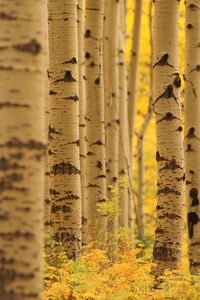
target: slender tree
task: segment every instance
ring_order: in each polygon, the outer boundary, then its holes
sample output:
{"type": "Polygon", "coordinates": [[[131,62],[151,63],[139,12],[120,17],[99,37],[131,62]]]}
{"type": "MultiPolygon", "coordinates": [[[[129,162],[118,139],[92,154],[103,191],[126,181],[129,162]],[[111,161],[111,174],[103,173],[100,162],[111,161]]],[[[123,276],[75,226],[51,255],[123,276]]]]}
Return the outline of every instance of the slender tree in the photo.
{"type": "MultiPolygon", "coordinates": [[[[51,201],[50,188],[49,183],[50,185],[50,172],[49,168],[48,145],[46,151],[46,156],[45,179],[45,190],[44,209],[44,216],[45,232],[50,233],[51,231],[51,206],[52,202],[51,201]]],[[[49,146],[49,101],[48,97],[47,97],[45,105],[45,121],[46,129],[45,127],[47,138],[47,143],[49,146]]],[[[47,46],[47,76],[49,72],[49,47],[48,38],[47,38],[46,43],[47,43],[46,48],[47,46]]],[[[47,37],[48,37],[48,10],[47,8],[45,17],[47,32],[47,37]]],[[[46,78],[47,82],[46,86],[48,91],[46,93],[48,96],[49,92],[49,80],[48,75],[46,78]]],[[[48,2],[47,0],[45,1],[48,2]]]]}
{"type": "Polygon", "coordinates": [[[154,5],[153,46],[153,106],[156,118],[156,127],[157,149],[156,156],[158,167],[158,189],[157,193],[158,197],[155,241],[153,255],[157,266],[156,268],[157,272],[161,272],[165,269],[173,269],[177,267],[180,262],[182,255],[183,217],[183,182],[184,178],[183,159],[182,131],[181,112],[181,107],[179,99],[179,89],[181,84],[179,75],[178,54],[178,29],[179,7],[179,1],[169,0],[155,0],[154,5]]]}
{"type": "Polygon", "coordinates": [[[85,32],[85,65],[86,87],[86,94],[87,98],[86,107],[86,129],[87,147],[86,170],[87,202],[88,234],[89,240],[97,242],[94,244],[105,248],[107,239],[107,218],[105,209],[106,193],[105,157],[105,140],[104,117],[104,99],[103,76],[103,62],[102,58],[103,38],[103,27],[104,5],[104,1],[100,0],[86,0],[86,7],[85,32]]]}
{"type": "Polygon", "coordinates": [[[136,1],[135,2],[135,7],[134,20],[132,34],[132,46],[130,64],[128,78],[128,113],[129,127],[130,145],[130,149],[131,161],[132,159],[132,154],[131,156],[133,143],[134,129],[135,118],[136,102],[137,80],[138,70],[139,56],[140,46],[141,26],[142,14],[143,0],[138,0],[136,1]]]}
{"type": "Polygon", "coordinates": [[[200,37],[200,1],[187,0],[185,3],[186,5],[186,34],[185,81],[185,140],[184,138],[186,177],[186,192],[188,213],[187,216],[189,237],[188,238],[189,246],[188,244],[189,251],[190,269],[192,273],[196,273],[200,266],[200,213],[199,202],[200,180],[200,122],[199,124],[200,116],[200,49],[199,45],[200,37]]]}
{"type": "Polygon", "coordinates": [[[138,134],[137,154],[138,156],[138,185],[137,198],[138,216],[139,220],[138,224],[141,228],[140,229],[142,239],[144,238],[145,234],[145,214],[144,210],[145,194],[145,171],[144,150],[144,140],[147,129],[152,116],[152,82],[153,76],[152,63],[153,65],[152,56],[153,41],[152,30],[152,2],[150,2],[149,5],[149,27],[150,45],[151,49],[150,68],[150,74],[149,72],[150,80],[149,87],[150,91],[149,104],[148,109],[143,121],[142,125],[138,134]]]}
{"type": "Polygon", "coordinates": [[[119,191],[119,206],[120,210],[119,215],[119,226],[128,227],[128,188],[127,190],[128,182],[128,171],[129,151],[129,145],[128,140],[129,142],[128,127],[128,113],[127,90],[127,79],[126,68],[125,45],[126,25],[124,11],[125,10],[124,5],[124,1],[121,1],[120,6],[120,15],[119,38],[119,82],[119,119],[120,123],[119,136],[119,177],[122,181],[122,186],[119,191]]]}
{"type": "Polygon", "coordinates": [[[0,24],[1,28],[0,41],[1,62],[0,67],[0,115],[1,125],[0,148],[0,253],[0,299],[23,300],[27,299],[34,300],[42,299],[42,247],[44,199],[44,174],[46,146],[45,121],[44,111],[46,94],[46,33],[45,19],[47,7],[45,1],[22,1],[19,6],[19,1],[12,1],[0,0],[0,24]]]}
{"type": "MultiPolygon", "coordinates": [[[[104,73],[105,95],[105,115],[106,137],[106,167],[107,189],[107,197],[109,201],[113,205],[115,201],[112,201],[115,197],[112,192],[112,188],[115,188],[115,194],[118,187],[119,165],[119,79],[118,56],[118,36],[119,12],[120,2],[113,0],[107,0],[105,10],[105,17],[104,40],[104,73]]],[[[109,235],[115,235],[118,227],[118,214],[116,214],[112,220],[108,225],[108,229],[109,235]]]]}
{"type": "Polygon", "coordinates": [[[81,178],[81,188],[82,210],[82,242],[84,246],[87,242],[87,206],[86,185],[86,175],[85,171],[86,165],[86,130],[85,117],[86,105],[85,100],[86,102],[85,79],[85,73],[84,50],[84,0],[78,0],[78,46],[79,68],[79,88],[80,110],[79,123],[80,145],[80,156],[81,178]]]}
{"type": "Polygon", "coordinates": [[[63,243],[68,257],[74,258],[80,253],[81,237],[81,197],[79,147],[80,143],[79,136],[79,101],[78,78],[78,54],[77,31],[77,1],[73,0],[63,1],[49,0],[49,52],[50,56],[49,65],[50,87],[49,120],[49,136],[50,142],[49,152],[50,174],[50,191],[52,199],[52,227],[56,240],[63,243]]]}

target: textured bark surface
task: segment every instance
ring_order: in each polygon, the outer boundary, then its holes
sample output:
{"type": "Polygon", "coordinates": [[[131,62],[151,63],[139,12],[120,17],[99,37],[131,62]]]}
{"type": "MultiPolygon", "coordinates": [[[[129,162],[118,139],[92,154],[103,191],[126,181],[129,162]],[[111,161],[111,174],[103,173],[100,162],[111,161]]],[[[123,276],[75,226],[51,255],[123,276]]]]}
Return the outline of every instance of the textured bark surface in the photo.
{"type": "Polygon", "coordinates": [[[144,140],[145,134],[147,129],[152,115],[151,98],[150,99],[149,108],[145,118],[138,136],[138,142],[137,146],[138,152],[138,180],[137,178],[138,184],[138,195],[137,199],[138,203],[137,202],[138,210],[138,217],[139,219],[138,226],[140,226],[139,232],[141,233],[141,238],[143,239],[145,235],[145,213],[144,209],[145,201],[145,171],[144,150],[144,140]]]}
{"type": "Polygon", "coordinates": [[[157,148],[156,157],[158,165],[158,200],[154,250],[153,253],[157,266],[156,271],[161,272],[165,269],[173,269],[177,267],[182,257],[183,214],[183,183],[184,179],[183,158],[182,132],[181,111],[181,107],[179,99],[180,89],[178,58],[178,28],[179,6],[179,1],[169,0],[154,1],[153,48],[153,97],[154,99],[153,106],[156,118],[156,128],[157,148]]]}
{"type": "Polygon", "coordinates": [[[85,73],[84,50],[84,0],[78,0],[78,45],[79,79],[79,93],[80,107],[79,105],[80,110],[79,123],[80,145],[80,156],[81,178],[81,188],[82,210],[82,243],[84,246],[87,242],[87,201],[86,190],[87,192],[86,185],[86,175],[85,171],[86,163],[86,124],[85,115],[86,105],[85,100],[86,102],[85,80],[85,73]]]}
{"type": "Polygon", "coordinates": [[[186,193],[188,213],[187,216],[189,237],[188,238],[189,245],[188,246],[190,265],[190,269],[192,273],[196,273],[200,266],[200,208],[199,204],[200,178],[200,99],[200,47],[199,43],[200,39],[200,0],[188,0],[185,2],[186,6],[186,19],[185,23],[186,29],[186,58],[185,71],[185,126],[184,143],[185,157],[186,179],[186,193]]]}
{"type": "Polygon", "coordinates": [[[46,1],[8,1],[0,0],[0,7],[0,124],[1,128],[0,143],[0,299],[5,300],[37,300],[42,299],[42,253],[43,239],[44,175],[45,157],[46,149],[45,120],[44,112],[46,92],[46,32],[45,19],[46,1]]]}
{"type": "Polygon", "coordinates": [[[104,1],[100,0],[86,0],[86,7],[85,32],[85,64],[86,86],[86,95],[87,99],[86,106],[86,133],[87,147],[86,170],[87,203],[88,233],[88,237],[89,241],[94,241],[96,246],[106,247],[107,237],[107,217],[105,209],[106,193],[105,155],[105,140],[104,117],[104,99],[102,54],[103,38],[103,25],[104,5],[104,1]]]}
{"type": "Polygon", "coordinates": [[[49,65],[50,87],[49,120],[49,139],[50,187],[50,192],[52,199],[52,228],[54,232],[56,240],[63,243],[68,257],[74,258],[80,253],[81,237],[81,198],[80,175],[79,150],[80,141],[79,138],[79,106],[78,83],[78,54],[77,31],[77,0],[71,0],[65,1],[49,0],[49,46],[50,58],[49,65]]]}
{"type": "MultiPolygon", "coordinates": [[[[106,137],[106,161],[107,195],[108,201],[112,202],[113,194],[111,191],[111,185],[116,191],[118,187],[119,165],[119,79],[118,56],[118,34],[119,16],[119,12],[120,2],[115,0],[106,1],[105,14],[104,44],[104,73],[105,95],[105,115],[106,137]]],[[[118,226],[118,218],[115,217],[113,221],[108,224],[108,233],[110,234],[115,233],[118,226]]]]}
{"type": "Polygon", "coordinates": [[[120,16],[119,39],[119,51],[118,49],[119,55],[119,119],[120,123],[119,138],[119,180],[121,177],[124,187],[119,188],[119,210],[120,208],[119,215],[119,226],[128,227],[128,172],[129,150],[129,145],[128,140],[129,142],[128,123],[128,110],[127,87],[127,80],[126,67],[125,46],[126,24],[125,20],[124,9],[124,0],[120,4],[120,16]]]}
{"type": "MultiPolygon", "coordinates": [[[[45,167],[45,187],[44,208],[44,219],[45,231],[46,233],[50,233],[51,229],[51,207],[52,205],[50,191],[50,185],[49,187],[50,181],[49,158],[48,153],[48,147],[47,145],[45,160],[46,158],[45,167]]],[[[45,106],[45,123],[46,127],[45,127],[47,143],[49,146],[49,75],[48,77],[49,69],[49,50],[48,29],[48,9],[46,9],[45,23],[47,30],[47,37],[46,41],[47,53],[47,59],[46,57],[47,65],[47,76],[46,78],[47,82],[46,86],[47,90],[46,92],[47,96],[45,106]]],[[[46,0],[46,6],[49,2],[46,0]]]]}
{"type": "Polygon", "coordinates": [[[143,239],[144,238],[145,230],[145,213],[144,209],[145,201],[145,170],[144,149],[144,141],[145,135],[149,125],[149,123],[151,119],[153,111],[152,110],[152,94],[153,86],[152,88],[153,80],[153,72],[152,68],[153,62],[152,52],[153,48],[152,22],[152,2],[150,2],[149,5],[149,26],[150,44],[151,48],[150,69],[150,82],[149,86],[150,90],[149,105],[148,110],[146,114],[140,130],[138,136],[138,198],[138,216],[139,220],[138,225],[140,228],[139,232],[141,233],[141,238],[143,239]]]}
{"type": "MultiPolygon", "coordinates": [[[[132,152],[133,143],[134,129],[135,115],[136,107],[136,103],[137,81],[138,67],[139,59],[140,43],[142,14],[143,0],[138,0],[140,1],[135,1],[135,10],[133,27],[132,34],[132,46],[130,64],[128,78],[128,117],[129,125],[130,147],[130,155],[132,152]]],[[[131,154],[131,158],[132,160],[132,156],[131,154]]]]}

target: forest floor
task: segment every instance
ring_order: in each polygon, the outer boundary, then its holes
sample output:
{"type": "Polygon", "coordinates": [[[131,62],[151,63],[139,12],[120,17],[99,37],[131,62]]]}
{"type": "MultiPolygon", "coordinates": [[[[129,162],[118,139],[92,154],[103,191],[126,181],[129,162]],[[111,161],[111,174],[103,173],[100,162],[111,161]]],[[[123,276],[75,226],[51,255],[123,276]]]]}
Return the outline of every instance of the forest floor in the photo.
{"type": "Polygon", "coordinates": [[[116,253],[112,254],[112,258],[109,258],[103,250],[97,249],[92,249],[91,245],[85,248],[83,255],[75,261],[67,259],[60,245],[56,244],[49,235],[47,235],[46,242],[45,271],[45,279],[44,283],[45,287],[44,296],[44,300],[130,300],[134,299],[149,300],[159,299],[200,300],[200,276],[190,276],[188,269],[187,257],[184,257],[182,265],[179,270],[172,272],[166,272],[160,279],[159,288],[155,288],[156,284],[154,276],[151,271],[153,266],[151,254],[152,248],[145,245],[138,241],[136,250],[127,239],[121,242],[119,249],[116,253]]]}

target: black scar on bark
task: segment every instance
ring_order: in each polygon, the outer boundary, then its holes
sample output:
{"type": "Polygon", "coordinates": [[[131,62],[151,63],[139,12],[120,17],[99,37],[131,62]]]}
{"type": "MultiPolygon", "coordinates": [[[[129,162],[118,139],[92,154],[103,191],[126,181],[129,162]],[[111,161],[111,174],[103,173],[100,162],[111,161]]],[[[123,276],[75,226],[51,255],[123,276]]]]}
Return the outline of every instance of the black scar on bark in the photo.
{"type": "Polygon", "coordinates": [[[93,61],[90,63],[90,67],[95,67],[96,65],[94,61],[93,61]]]}
{"type": "Polygon", "coordinates": [[[158,190],[157,195],[164,194],[166,195],[169,194],[181,195],[181,193],[180,192],[170,188],[166,186],[166,187],[163,188],[158,190]]]}
{"type": "Polygon", "coordinates": [[[4,12],[0,12],[0,19],[9,20],[17,20],[17,17],[7,14],[4,12]]]}
{"type": "Polygon", "coordinates": [[[162,161],[166,161],[167,159],[166,158],[161,156],[159,152],[160,151],[156,151],[156,160],[157,162],[162,161]]]}
{"type": "Polygon", "coordinates": [[[193,212],[189,212],[187,218],[188,224],[188,228],[190,240],[192,238],[194,233],[193,226],[197,224],[199,221],[199,215],[198,217],[197,213],[193,212]]]}
{"type": "MultiPolygon", "coordinates": [[[[153,255],[154,259],[160,261],[176,261],[178,258],[174,256],[175,252],[174,254],[174,249],[172,248],[170,248],[164,245],[165,246],[159,246],[159,247],[155,245],[154,244],[153,255]]],[[[178,250],[177,251],[178,253],[178,250]]]]}
{"type": "Polygon", "coordinates": [[[176,179],[178,182],[182,180],[185,181],[185,173],[183,176],[179,178],[177,176],[176,179]]]}
{"type": "Polygon", "coordinates": [[[176,88],[180,88],[181,86],[181,79],[179,73],[177,73],[173,75],[177,75],[176,76],[173,83],[176,88]]]}
{"type": "Polygon", "coordinates": [[[48,151],[48,153],[50,156],[54,154],[56,154],[52,151],[51,150],[50,148],[48,151]]]}
{"type": "Polygon", "coordinates": [[[170,54],[166,53],[153,65],[153,68],[155,68],[155,66],[167,66],[165,65],[172,67],[173,67],[170,63],[169,65],[168,58],[169,60],[169,55],[170,54]]]}
{"type": "Polygon", "coordinates": [[[52,134],[50,133],[55,134],[62,134],[60,132],[56,131],[57,130],[49,125],[49,133],[52,134]]]}
{"type": "Polygon", "coordinates": [[[71,63],[72,64],[77,64],[78,63],[76,57],[72,57],[74,58],[70,58],[72,59],[68,61],[65,61],[61,64],[67,64],[71,63]]]}
{"type": "Polygon", "coordinates": [[[22,166],[15,162],[16,163],[11,163],[10,160],[5,158],[6,157],[1,157],[0,160],[0,169],[1,171],[5,171],[13,169],[15,170],[18,169],[25,169],[25,166],[22,166]]]}
{"type": "Polygon", "coordinates": [[[106,201],[106,199],[100,199],[96,202],[103,203],[107,202],[106,201]]]}
{"type": "Polygon", "coordinates": [[[91,30],[89,29],[87,29],[85,33],[84,37],[87,38],[91,37],[91,30]]]}
{"type": "Polygon", "coordinates": [[[196,90],[192,81],[190,79],[189,81],[191,85],[193,94],[196,99],[197,97],[197,95],[196,90]]]}
{"type": "Polygon", "coordinates": [[[60,174],[80,174],[80,170],[76,168],[76,167],[69,163],[66,163],[62,162],[58,164],[55,164],[52,169],[52,173],[55,175],[60,174]]]}
{"type": "Polygon", "coordinates": [[[100,169],[102,169],[102,162],[98,160],[96,164],[96,167],[100,169]]]}
{"type": "Polygon", "coordinates": [[[88,59],[91,57],[90,53],[88,52],[85,53],[85,58],[88,59]]]}
{"type": "Polygon", "coordinates": [[[173,214],[166,213],[157,217],[160,219],[166,219],[164,218],[171,219],[181,219],[181,216],[180,216],[176,214],[175,214],[171,213],[173,214]]]}
{"type": "Polygon", "coordinates": [[[97,140],[97,141],[91,144],[90,146],[95,145],[105,145],[99,140],[97,140]]]}
{"type": "Polygon", "coordinates": [[[40,52],[42,48],[40,44],[34,39],[33,39],[27,43],[23,44],[18,44],[13,46],[14,49],[18,51],[27,52],[32,54],[35,55],[39,54],[39,52],[40,52]]]}
{"type": "Polygon", "coordinates": [[[55,80],[53,83],[60,82],[74,82],[77,80],[75,79],[74,79],[72,75],[72,71],[67,70],[64,76],[64,78],[55,80]]]}
{"type": "Polygon", "coordinates": [[[101,84],[100,83],[100,78],[98,78],[100,77],[96,78],[95,83],[97,85],[101,84]]]}
{"type": "Polygon", "coordinates": [[[106,175],[103,174],[96,177],[97,178],[106,178],[106,175]]]}
{"type": "Polygon", "coordinates": [[[73,78],[72,73],[71,71],[70,71],[66,71],[63,81],[66,82],[72,82],[77,81],[73,78]]]}
{"type": "Polygon", "coordinates": [[[56,95],[58,93],[52,90],[50,90],[49,93],[51,95],[56,95]]]}
{"type": "Polygon", "coordinates": [[[197,65],[196,67],[192,69],[189,73],[192,73],[194,71],[198,71],[199,73],[200,69],[200,65],[197,65]]]}
{"type": "Polygon", "coordinates": [[[189,6],[188,4],[188,8],[192,9],[193,10],[199,9],[199,7],[193,3],[192,2],[189,6]]]}
{"type": "Polygon", "coordinates": [[[199,267],[200,266],[200,262],[195,261],[191,259],[189,261],[190,263],[190,267],[199,267]]]}
{"type": "Polygon", "coordinates": [[[158,205],[157,205],[156,208],[156,210],[161,210],[165,207],[158,205]]]}
{"type": "Polygon", "coordinates": [[[22,107],[26,108],[30,108],[30,105],[26,104],[13,103],[7,102],[4,102],[0,103],[0,109],[5,107],[22,108],[22,107]]]}
{"type": "Polygon", "coordinates": [[[189,195],[192,199],[192,203],[191,206],[195,206],[199,205],[198,193],[198,189],[196,188],[192,188],[189,193],[189,195]]]}
{"type": "Polygon", "coordinates": [[[95,184],[90,184],[86,187],[91,188],[98,188],[101,187],[95,184]]]}
{"type": "Polygon", "coordinates": [[[175,130],[181,132],[182,132],[183,129],[182,126],[180,126],[175,130]]]}
{"type": "Polygon", "coordinates": [[[70,144],[76,144],[79,148],[80,144],[80,140],[78,139],[75,141],[67,143],[70,144]]]}
{"type": "Polygon", "coordinates": [[[77,101],[79,101],[79,97],[76,95],[72,96],[62,98],[64,99],[67,99],[72,100],[76,102],[77,101]]]}
{"type": "Polygon", "coordinates": [[[168,85],[165,91],[157,98],[156,99],[153,105],[155,105],[159,100],[163,98],[168,99],[173,98],[178,106],[179,106],[179,104],[177,100],[178,99],[174,94],[173,89],[173,85],[169,84],[171,85],[168,85]]]}
{"type": "Polygon", "coordinates": [[[51,195],[59,195],[61,193],[59,192],[54,189],[50,189],[49,191],[51,195]]]}
{"type": "Polygon", "coordinates": [[[156,234],[163,234],[167,231],[166,230],[157,228],[155,231],[156,234]]]}
{"type": "Polygon", "coordinates": [[[81,198],[77,195],[71,193],[66,196],[61,198],[59,198],[55,200],[57,201],[60,202],[58,201],[69,200],[77,200],[81,198]]]}
{"type": "Polygon", "coordinates": [[[0,144],[0,147],[4,147],[6,146],[12,148],[16,148],[20,149],[23,148],[27,148],[31,150],[46,150],[46,145],[43,144],[34,140],[29,140],[26,142],[24,142],[19,139],[15,137],[13,137],[13,138],[4,144],[0,144]]]}
{"type": "Polygon", "coordinates": [[[195,150],[192,149],[192,145],[191,144],[187,144],[187,147],[186,152],[193,152],[195,150]]]}
{"type": "Polygon", "coordinates": [[[91,156],[96,154],[95,153],[90,151],[88,151],[87,154],[87,156],[91,156]]]}
{"type": "Polygon", "coordinates": [[[160,169],[160,171],[165,170],[172,170],[179,169],[183,170],[183,168],[179,165],[177,164],[175,159],[171,159],[170,161],[166,163],[164,167],[160,169]]]}
{"type": "Polygon", "coordinates": [[[184,137],[190,139],[195,138],[199,140],[199,139],[195,134],[195,129],[196,128],[192,127],[188,130],[188,134],[184,137]]]}
{"type": "Polygon", "coordinates": [[[112,177],[112,181],[115,182],[116,182],[118,178],[116,177],[112,177]]]}
{"type": "Polygon", "coordinates": [[[174,116],[171,112],[167,112],[164,117],[157,121],[157,123],[158,123],[164,120],[169,121],[176,119],[180,121],[182,120],[174,116]]]}
{"type": "Polygon", "coordinates": [[[189,29],[192,29],[194,26],[193,25],[189,23],[189,25],[188,23],[186,27],[189,29]]]}

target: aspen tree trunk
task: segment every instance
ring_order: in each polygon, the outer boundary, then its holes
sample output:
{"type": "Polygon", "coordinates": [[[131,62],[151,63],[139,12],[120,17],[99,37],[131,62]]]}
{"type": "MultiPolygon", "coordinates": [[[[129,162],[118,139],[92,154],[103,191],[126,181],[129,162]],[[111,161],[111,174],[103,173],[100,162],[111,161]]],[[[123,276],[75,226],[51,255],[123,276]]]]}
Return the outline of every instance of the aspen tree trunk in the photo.
{"type": "Polygon", "coordinates": [[[128,113],[127,90],[127,79],[126,68],[125,45],[125,41],[126,27],[125,29],[126,24],[124,14],[124,2],[120,2],[120,16],[119,39],[119,121],[120,125],[119,138],[119,177],[121,183],[119,186],[119,210],[120,208],[119,217],[119,226],[124,227],[128,227],[128,188],[127,190],[128,184],[128,170],[129,150],[129,146],[128,139],[129,141],[128,128],[128,113]]]}
{"type": "Polygon", "coordinates": [[[152,115],[151,98],[150,99],[149,108],[147,113],[138,136],[138,148],[137,146],[138,152],[138,198],[137,196],[138,204],[137,202],[138,210],[138,215],[139,219],[138,226],[140,226],[141,239],[142,238],[143,239],[145,235],[145,215],[144,211],[145,191],[144,189],[145,185],[145,172],[144,151],[144,140],[145,134],[147,129],[152,115]]]}
{"type": "MultiPolygon", "coordinates": [[[[47,149],[45,160],[46,158],[45,165],[45,190],[44,209],[44,218],[45,232],[50,232],[51,230],[51,207],[52,209],[51,202],[51,197],[49,187],[50,189],[49,183],[50,185],[50,178],[48,152],[48,146],[47,149]]],[[[48,107],[48,101],[47,99],[46,108],[46,117],[45,121],[46,125],[45,130],[46,130],[46,134],[48,134],[48,126],[49,121],[48,114],[49,114],[48,107]]],[[[48,135],[46,138],[48,142],[48,135]]],[[[48,95],[48,91],[47,89],[47,93],[48,95]]],[[[48,88],[48,83],[47,86],[48,88]]]]}
{"type": "Polygon", "coordinates": [[[153,46],[152,25],[152,0],[149,4],[149,27],[150,43],[151,49],[150,70],[150,83],[149,85],[150,91],[149,106],[139,133],[138,136],[138,198],[138,205],[137,203],[138,209],[138,216],[140,220],[139,220],[138,224],[141,228],[140,229],[142,239],[144,238],[145,234],[145,215],[144,211],[145,191],[144,189],[145,185],[145,172],[144,151],[144,140],[146,132],[147,129],[152,116],[152,94],[153,86],[152,88],[153,80],[153,71],[151,66],[153,65],[152,54],[153,46]]]}
{"type": "Polygon", "coordinates": [[[181,112],[181,107],[179,99],[180,93],[179,89],[181,84],[179,75],[178,52],[178,29],[179,7],[179,1],[169,0],[154,1],[153,50],[153,95],[154,101],[153,105],[156,118],[156,128],[157,148],[156,157],[158,165],[158,200],[154,250],[153,253],[155,261],[157,265],[156,270],[159,273],[166,269],[175,269],[181,261],[182,255],[183,217],[183,182],[184,178],[183,159],[182,131],[181,112]]]}
{"type": "Polygon", "coordinates": [[[105,140],[104,117],[104,99],[103,76],[103,62],[102,57],[103,35],[103,25],[104,5],[104,1],[100,0],[86,0],[86,7],[85,32],[85,64],[86,86],[86,94],[87,98],[86,107],[86,127],[87,149],[86,168],[87,204],[88,230],[88,239],[95,242],[95,246],[105,248],[107,240],[107,217],[104,205],[106,200],[106,186],[105,163],[105,140]]]}
{"type": "Polygon", "coordinates": [[[12,1],[0,0],[0,50],[1,54],[0,73],[0,122],[1,126],[0,147],[0,252],[0,298],[16,300],[42,300],[42,282],[43,215],[44,207],[44,175],[46,147],[45,122],[45,115],[44,111],[46,94],[46,36],[45,15],[46,5],[45,1],[22,1],[19,6],[19,1],[12,1]]]}
{"type": "MultiPolygon", "coordinates": [[[[45,160],[46,158],[45,175],[45,185],[44,214],[45,233],[50,233],[51,229],[51,204],[50,185],[49,187],[50,181],[50,171],[49,167],[48,146],[47,147],[45,160]]],[[[45,105],[45,123],[46,127],[45,127],[47,143],[49,146],[49,101],[48,97],[47,97],[45,105]]],[[[47,75],[49,74],[49,48],[48,37],[46,41],[47,53],[47,75]]],[[[46,14],[45,18],[47,31],[47,38],[48,36],[48,9],[46,9],[46,14]]],[[[46,78],[47,82],[46,87],[47,87],[47,91],[46,92],[48,96],[49,92],[49,77],[47,76],[46,78]]],[[[46,6],[48,1],[49,0],[46,0],[46,6]]]]}
{"type": "Polygon", "coordinates": [[[79,151],[80,140],[79,139],[79,113],[78,68],[77,17],[77,0],[70,0],[62,2],[55,0],[49,0],[49,45],[50,59],[49,63],[50,85],[49,124],[49,133],[50,143],[49,152],[50,174],[50,191],[52,199],[52,227],[56,240],[63,243],[66,253],[69,258],[74,258],[80,253],[81,237],[81,199],[79,151]]]}
{"type": "Polygon", "coordinates": [[[85,170],[86,166],[86,129],[85,118],[86,102],[85,104],[86,98],[85,83],[85,79],[84,50],[84,0],[78,0],[78,46],[79,68],[79,88],[80,110],[79,123],[80,145],[80,155],[81,177],[81,188],[82,210],[82,244],[86,246],[87,240],[87,213],[86,178],[85,170]]]}
{"type": "Polygon", "coordinates": [[[136,102],[137,80],[138,68],[139,60],[140,42],[141,30],[142,10],[143,4],[143,0],[136,0],[135,3],[135,8],[134,21],[132,33],[132,44],[131,57],[129,70],[128,79],[128,112],[129,128],[130,144],[130,148],[131,162],[132,160],[132,149],[133,145],[134,127],[135,120],[136,102]]]}
{"type": "Polygon", "coordinates": [[[200,116],[200,42],[200,0],[188,0],[185,2],[186,6],[186,49],[185,80],[185,140],[184,138],[186,177],[186,193],[188,213],[187,217],[189,237],[188,240],[188,247],[190,266],[191,273],[196,273],[200,266],[200,211],[199,202],[200,180],[200,122],[199,124],[200,116]]]}
{"type": "MultiPolygon", "coordinates": [[[[114,0],[106,1],[105,16],[104,43],[104,73],[105,95],[105,115],[106,137],[106,161],[107,195],[108,201],[112,203],[112,205],[118,205],[112,200],[119,196],[116,195],[118,187],[119,165],[119,79],[118,56],[118,35],[119,13],[120,2],[114,0]],[[114,188],[115,192],[113,195],[112,188],[114,188]]],[[[112,236],[114,237],[118,227],[118,215],[117,212],[113,219],[108,225],[108,231],[109,237],[112,236]]]]}

